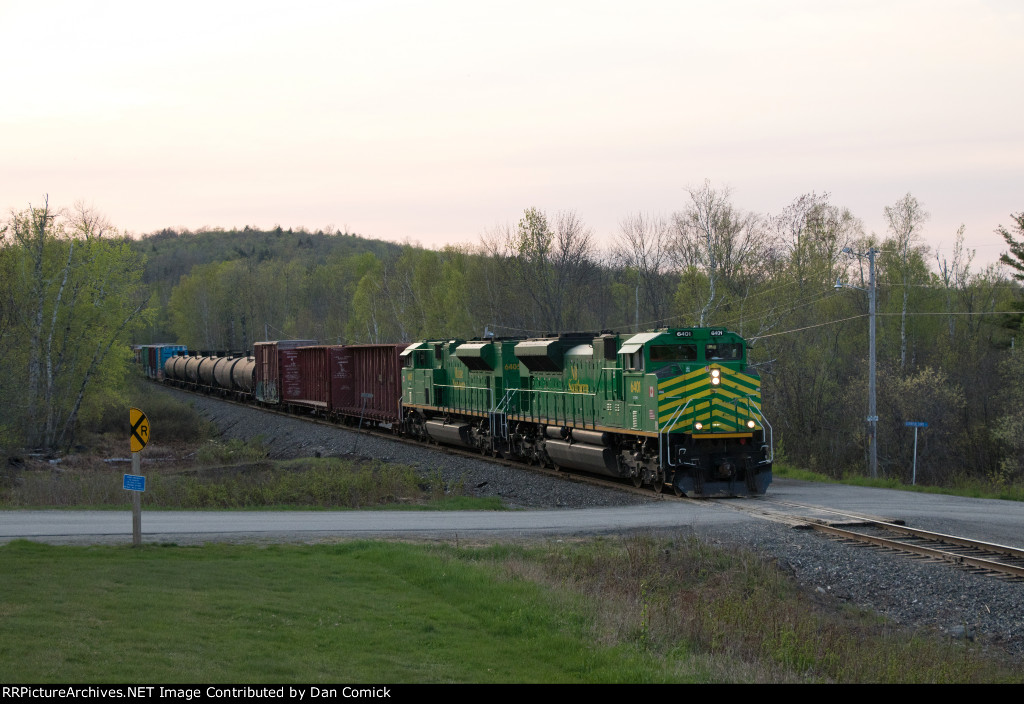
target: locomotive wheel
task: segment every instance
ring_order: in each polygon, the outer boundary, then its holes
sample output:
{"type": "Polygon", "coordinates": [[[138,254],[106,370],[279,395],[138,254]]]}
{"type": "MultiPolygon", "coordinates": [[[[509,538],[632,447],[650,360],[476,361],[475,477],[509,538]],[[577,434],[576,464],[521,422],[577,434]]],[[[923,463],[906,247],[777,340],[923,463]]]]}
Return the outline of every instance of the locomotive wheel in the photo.
{"type": "Polygon", "coordinates": [[[664,492],[665,488],[665,478],[663,470],[659,469],[656,474],[652,479],[652,488],[655,493],[660,494],[664,492]]]}
{"type": "Polygon", "coordinates": [[[643,482],[643,476],[642,472],[635,474],[632,478],[632,482],[635,488],[639,488],[643,482]]]}
{"type": "Polygon", "coordinates": [[[673,487],[674,492],[677,497],[681,497],[685,496],[685,494],[681,488],[676,484],[674,482],[673,487]]]}

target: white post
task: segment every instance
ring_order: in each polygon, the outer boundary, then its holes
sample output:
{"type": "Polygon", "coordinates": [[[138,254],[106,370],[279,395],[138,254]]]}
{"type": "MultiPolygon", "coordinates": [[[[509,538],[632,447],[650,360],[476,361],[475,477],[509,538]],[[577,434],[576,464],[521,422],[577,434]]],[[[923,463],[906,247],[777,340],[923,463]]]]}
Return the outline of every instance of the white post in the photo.
{"type": "MultiPolygon", "coordinates": [[[[142,543],[141,538],[141,491],[132,491],[132,515],[133,537],[133,547],[140,547],[142,543]]],[[[132,475],[140,475],[140,452],[132,452],[132,475]]]]}
{"type": "Polygon", "coordinates": [[[914,451],[913,456],[912,485],[916,485],[916,457],[917,449],[918,431],[918,427],[915,425],[914,432],[915,430],[914,451]]]}

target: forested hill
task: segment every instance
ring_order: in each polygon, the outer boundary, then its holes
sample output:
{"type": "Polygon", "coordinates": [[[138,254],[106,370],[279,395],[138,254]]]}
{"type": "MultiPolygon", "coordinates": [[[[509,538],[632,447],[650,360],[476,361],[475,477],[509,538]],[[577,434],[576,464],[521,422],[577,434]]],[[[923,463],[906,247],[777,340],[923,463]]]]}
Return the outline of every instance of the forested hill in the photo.
{"type": "Polygon", "coordinates": [[[479,337],[486,327],[500,335],[530,335],[577,330],[641,331],[662,326],[722,326],[749,340],[751,361],[759,371],[779,457],[835,474],[865,466],[871,299],[875,301],[878,445],[882,472],[905,476],[917,458],[919,481],[942,483],[959,474],[982,476],[997,484],[1019,483],[1024,477],[1024,363],[1020,311],[1024,311],[1024,213],[1012,214],[1011,226],[998,228],[1011,252],[1002,261],[1016,272],[1009,278],[1003,266],[977,266],[963,226],[951,252],[933,252],[923,241],[928,214],[910,193],[884,209],[887,227],[882,235],[866,232],[860,219],[822,194],[803,194],[775,215],[744,211],[707,181],[682,209],[667,216],[627,215],[605,250],[591,228],[572,211],[551,214],[529,207],[518,222],[485,233],[478,246],[448,246],[438,251],[342,234],[278,229],[157,233],[129,241],[88,209],[32,208],[0,222],[0,392],[9,402],[0,407],[0,445],[62,446],[71,440],[79,417],[95,415],[118,395],[130,358],[128,343],[175,342],[200,351],[249,351],[261,339],[299,338],[350,344],[479,337]],[[906,421],[929,423],[917,451],[906,421]]]}
{"type": "Polygon", "coordinates": [[[379,240],[368,239],[352,233],[329,233],[277,228],[267,231],[258,230],[247,226],[240,230],[225,230],[218,228],[211,231],[194,232],[165,229],[134,241],[135,249],[145,256],[146,262],[143,280],[148,284],[177,285],[182,275],[188,274],[197,265],[241,259],[252,259],[257,262],[272,260],[283,262],[295,260],[308,267],[332,256],[349,256],[370,252],[380,260],[396,256],[401,249],[399,245],[379,240]]]}

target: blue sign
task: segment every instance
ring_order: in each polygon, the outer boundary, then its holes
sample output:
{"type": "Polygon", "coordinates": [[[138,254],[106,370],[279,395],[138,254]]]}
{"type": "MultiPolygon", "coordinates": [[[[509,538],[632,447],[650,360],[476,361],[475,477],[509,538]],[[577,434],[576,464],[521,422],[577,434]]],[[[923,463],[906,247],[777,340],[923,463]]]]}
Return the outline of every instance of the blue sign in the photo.
{"type": "Polygon", "coordinates": [[[125,474],[123,478],[123,490],[138,491],[140,492],[145,491],[145,485],[146,479],[144,476],[125,474]]]}
{"type": "Polygon", "coordinates": [[[913,421],[908,421],[904,423],[906,427],[923,428],[927,428],[929,423],[925,422],[913,421]]]}

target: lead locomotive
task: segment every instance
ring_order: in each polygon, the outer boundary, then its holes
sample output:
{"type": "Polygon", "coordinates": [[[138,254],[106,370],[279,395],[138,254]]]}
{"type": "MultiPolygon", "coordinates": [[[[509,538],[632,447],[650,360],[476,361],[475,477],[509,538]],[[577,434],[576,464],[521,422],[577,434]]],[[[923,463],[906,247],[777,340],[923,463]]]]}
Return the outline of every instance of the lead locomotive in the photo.
{"type": "Polygon", "coordinates": [[[764,494],[772,478],[771,428],[761,411],[760,377],[748,366],[744,339],[722,328],[681,328],[637,334],[570,334],[530,339],[510,339],[426,341],[411,344],[402,353],[402,431],[418,437],[538,463],[631,479],[636,486],[648,485],[658,492],[670,488],[678,494],[701,497],[764,494]]]}

